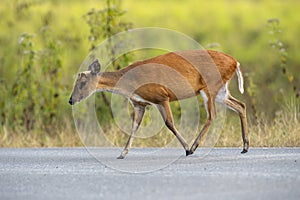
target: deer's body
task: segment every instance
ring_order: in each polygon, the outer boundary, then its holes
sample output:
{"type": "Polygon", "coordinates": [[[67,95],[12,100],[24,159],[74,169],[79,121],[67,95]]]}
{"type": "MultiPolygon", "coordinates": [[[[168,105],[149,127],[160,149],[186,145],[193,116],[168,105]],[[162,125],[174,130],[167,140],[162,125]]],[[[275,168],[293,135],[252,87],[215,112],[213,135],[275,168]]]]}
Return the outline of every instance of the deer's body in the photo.
{"type": "Polygon", "coordinates": [[[217,101],[224,104],[239,114],[241,122],[244,145],[243,153],[248,151],[249,142],[247,134],[246,112],[245,105],[231,96],[228,90],[227,86],[234,73],[237,72],[239,83],[239,89],[243,94],[243,78],[239,67],[239,63],[233,58],[223,53],[214,51],[194,50],[188,50],[186,51],[172,52],[149,59],[137,62],[121,70],[114,72],[100,72],[100,65],[97,60],[89,66],[89,71],[81,73],[77,81],[70,99],[70,105],[78,102],[92,93],[96,91],[108,91],[120,94],[129,99],[134,108],[134,115],[132,131],[127,144],[119,158],[124,158],[129,150],[135,134],[142,120],[145,110],[145,106],[150,104],[156,106],[160,112],[167,126],[176,136],[186,151],[186,155],[192,154],[197,148],[208,129],[215,116],[215,102],[217,101]],[[189,98],[197,95],[201,94],[204,99],[208,117],[206,122],[199,135],[194,142],[191,149],[176,129],[173,123],[173,119],[170,107],[169,102],[189,98]],[[88,82],[84,88],[80,87],[83,82],[88,82]]]}

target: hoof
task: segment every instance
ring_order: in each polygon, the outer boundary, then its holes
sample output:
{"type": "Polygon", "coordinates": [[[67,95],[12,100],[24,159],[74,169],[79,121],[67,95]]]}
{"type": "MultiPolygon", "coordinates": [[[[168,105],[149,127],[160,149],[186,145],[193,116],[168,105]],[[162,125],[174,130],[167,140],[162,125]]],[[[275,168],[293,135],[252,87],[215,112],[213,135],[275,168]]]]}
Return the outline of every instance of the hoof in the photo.
{"type": "Polygon", "coordinates": [[[240,153],[243,154],[248,152],[248,150],[244,149],[242,149],[244,150],[240,153]]]}
{"type": "Polygon", "coordinates": [[[124,159],[126,157],[122,155],[121,154],[118,158],[117,156],[117,159],[124,159]]]}
{"type": "Polygon", "coordinates": [[[194,153],[190,150],[186,150],[186,156],[192,155],[194,153]]]}

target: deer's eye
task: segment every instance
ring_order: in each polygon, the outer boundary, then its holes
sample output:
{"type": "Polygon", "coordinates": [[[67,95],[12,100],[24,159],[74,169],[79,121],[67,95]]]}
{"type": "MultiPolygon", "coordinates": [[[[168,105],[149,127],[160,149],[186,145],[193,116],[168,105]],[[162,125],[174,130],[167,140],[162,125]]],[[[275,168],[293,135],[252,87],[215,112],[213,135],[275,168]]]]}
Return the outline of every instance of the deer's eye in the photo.
{"type": "Polygon", "coordinates": [[[84,81],[80,83],[79,88],[80,89],[81,89],[85,86],[87,82],[85,81],[84,81]]]}

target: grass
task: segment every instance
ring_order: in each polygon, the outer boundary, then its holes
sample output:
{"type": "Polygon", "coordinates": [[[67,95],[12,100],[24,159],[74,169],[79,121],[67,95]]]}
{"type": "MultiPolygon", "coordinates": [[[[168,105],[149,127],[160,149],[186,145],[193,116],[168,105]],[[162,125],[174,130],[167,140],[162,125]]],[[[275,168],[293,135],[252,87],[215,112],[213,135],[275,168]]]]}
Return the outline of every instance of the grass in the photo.
{"type": "MultiPolygon", "coordinates": [[[[263,114],[261,114],[255,123],[249,123],[249,129],[250,147],[300,147],[300,102],[292,101],[287,103],[281,111],[277,112],[276,117],[271,121],[267,121],[263,114]]],[[[4,125],[0,134],[0,147],[71,147],[84,146],[84,143],[74,128],[72,119],[64,119],[64,127],[61,131],[54,133],[46,133],[40,132],[36,133],[17,131],[8,130],[4,125]]],[[[220,134],[216,144],[212,144],[217,147],[241,147],[242,143],[240,126],[238,116],[235,114],[231,116],[231,113],[220,134]]],[[[142,137],[142,135],[138,133],[133,143],[133,147],[162,147],[169,146],[172,141],[172,147],[180,147],[180,145],[172,134],[167,128],[163,128],[158,134],[147,138],[142,137]]],[[[124,147],[128,139],[128,134],[123,133],[117,128],[110,125],[103,129],[105,136],[112,146],[124,147]]],[[[187,140],[191,145],[192,139],[191,140],[187,140]]]]}
{"type": "Polygon", "coordinates": [[[2,128],[0,135],[0,147],[12,148],[27,147],[68,147],[83,146],[83,145],[79,136],[74,128],[72,120],[65,119],[63,123],[65,127],[59,131],[56,128],[55,132],[48,133],[47,134],[45,130],[41,131],[31,131],[27,132],[20,130],[11,130],[4,126],[2,128]]]}

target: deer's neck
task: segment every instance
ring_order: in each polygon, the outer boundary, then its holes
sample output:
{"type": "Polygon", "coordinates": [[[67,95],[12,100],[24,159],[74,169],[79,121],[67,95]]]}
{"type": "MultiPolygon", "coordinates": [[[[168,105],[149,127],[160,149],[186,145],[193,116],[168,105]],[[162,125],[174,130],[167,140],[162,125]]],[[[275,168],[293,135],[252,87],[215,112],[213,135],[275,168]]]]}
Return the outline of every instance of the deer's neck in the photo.
{"type": "Polygon", "coordinates": [[[118,88],[118,83],[122,76],[122,72],[118,71],[116,72],[103,72],[100,76],[98,81],[97,90],[100,91],[106,91],[114,93],[116,93],[120,94],[125,95],[121,88],[119,86],[118,88]]]}

